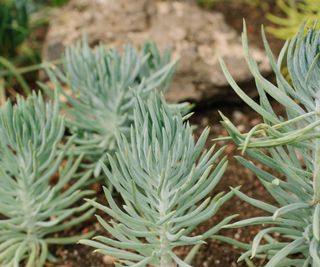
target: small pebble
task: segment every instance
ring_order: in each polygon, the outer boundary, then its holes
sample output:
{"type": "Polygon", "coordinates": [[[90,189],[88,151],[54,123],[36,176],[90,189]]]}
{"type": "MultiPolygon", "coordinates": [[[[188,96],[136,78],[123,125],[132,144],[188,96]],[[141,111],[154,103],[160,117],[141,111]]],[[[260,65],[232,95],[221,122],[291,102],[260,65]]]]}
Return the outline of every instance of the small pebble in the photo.
{"type": "Polygon", "coordinates": [[[103,263],[110,265],[114,264],[115,260],[115,258],[111,256],[105,255],[103,258],[103,263]]]}
{"type": "Polygon", "coordinates": [[[241,132],[245,132],[246,128],[245,125],[241,124],[237,126],[237,129],[241,132]]]}
{"type": "Polygon", "coordinates": [[[202,118],[201,123],[202,126],[208,126],[210,121],[209,120],[207,117],[203,117],[205,118],[202,118]]]}
{"type": "Polygon", "coordinates": [[[245,119],[245,118],[244,114],[240,111],[236,110],[237,111],[234,111],[232,115],[233,119],[233,122],[236,124],[238,124],[244,121],[245,119]]]}
{"type": "Polygon", "coordinates": [[[240,239],[240,235],[241,234],[237,233],[234,235],[235,239],[240,239]]]}

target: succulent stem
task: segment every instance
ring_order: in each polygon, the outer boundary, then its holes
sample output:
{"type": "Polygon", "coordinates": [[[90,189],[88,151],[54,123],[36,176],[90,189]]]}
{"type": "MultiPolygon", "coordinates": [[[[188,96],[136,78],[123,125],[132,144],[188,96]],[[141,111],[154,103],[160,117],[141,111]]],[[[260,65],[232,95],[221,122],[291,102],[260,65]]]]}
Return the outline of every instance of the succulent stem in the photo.
{"type": "MultiPolygon", "coordinates": [[[[165,222],[162,226],[160,232],[160,254],[161,252],[160,261],[160,267],[175,267],[175,266],[169,253],[170,249],[170,242],[167,237],[168,228],[169,228],[168,222],[165,222]]],[[[168,192],[166,192],[165,187],[165,186],[161,185],[162,189],[160,193],[160,200],[159,205],[160,219],[164,218],[167,215],[168,211],[168,192]]]]}

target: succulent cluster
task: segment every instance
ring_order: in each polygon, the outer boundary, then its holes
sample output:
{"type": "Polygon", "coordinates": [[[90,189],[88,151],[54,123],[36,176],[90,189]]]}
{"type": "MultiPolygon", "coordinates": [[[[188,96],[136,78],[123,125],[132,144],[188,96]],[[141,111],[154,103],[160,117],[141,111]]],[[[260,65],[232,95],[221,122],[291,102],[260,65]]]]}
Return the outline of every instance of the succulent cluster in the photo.
{"type": "Polygon", "coordinates": [[[116,146],[116,136],[120,134],[129,135],[133,117],[133,106],[135,95],[145,100],[153,90],[162,91],[167,89],[175,68],[175,63],[171,61],[170,53],[166,50],[162,57],[154,43],[146,42],[140,52],[131,46],[126,46],[122,55],[114,49],[107,49],[101,45],[91,50],[87,42],[83,41],[66,51],[64,68],[63,72],[58,69],[49,72],[51,79],[61,94],[66,98],[67,102],[63,107],[67,117],[67,125],[76,136],[74,141],[77,145],[76,154],[84,153],[88,164],[88,168],[95,168],[95,177],[100,174],[101,166],[96,164],[108,153],[113,153],[116,146]],[[65,90],[65,86],[71,90],[69,95],[65,90]]]}
{"type": "Polygon", "coordinates": [[[105,174],[125,203],[121,209],[115,202],[108,188],[104,188],[105,195],[109,206],[105,206],[93,201],[88,202],[113,218],[110,222],[106,222],[98,215],[98,220],[105,230],[112,235],[113,239],[102,236],[98,236],[91,240],[83,240],[79,242],[95,247],[98,252],[116,257],[118,266],[190,266],[174,254],[175,247],[199,245],[203,243],[205,239],[217,232],[222,226],[231,221],[234,216],[228,217],[203,234],[193,236],[192,233],[199,224],[212,217],[227,200],[231,198],[232,192],[226,194],[220,193],[213,197],[208,196],[222,177],[227,165],[226,157],[217,163],[218,158],[223,154],[223,148],[214,153],[214,146],[207,151],[203,150],[209,131],[205,129],[196,143],[193,137],[191,125],[184,121],[179,109],[172,109],[159,94],[155,94],[147,101],[143,101],[140,97],[136,101],[134,112],[134,122],[130,132],[130,144],[124,135],[118,137],[119,148],[114,159],[109,155],[110,168],[104,167],[105,174]]]}
{"type": "Polygon", "coordinates": [[[251,158],[267,167],[270,171],[260,168],[250,160],[241,157],[237,158],[244,166],[254,172],[274,199],[275,204],[270,204],[248,197],[236,189],[233,190],[239,197],[271,215],[248,219],[229,225],[229,227],[240,227],[258,224],[269,226],[256,235],[250,249],[244,253],[241,259],[247,256],[256,257],[266,257],[270,260],[265,266],[269,267],[290,266],[320,266],[319,248],[320,244],[320,145],[319,137],[320,113],[320,33],[313,29],[309,29],[306,36],[303,28],[292,41],[286,43],[277,63],[273,57],[264,35],[264,41],[267,53],[277,81],[276,86],[269,82],[259,73],[257,65],[249,54],[246,33],[243,34],[246,59],[256,82],[260,103],[256,102],[248,97],[233,81],[224,64],[222,63],[223,69],[230,83],[238,94],[246,103],[263,117],[264,122],[255,126],[251,131],[245,134],[239,132],[237,128],[227,118],[223,117],[223,124],[229,132],[231,137],[241,150],[251,158]],[[280,69],[285,59],[289,71],[291,84],[282,75],[280,69]],[[271,99],[281,104],[285,114],[277,114],[271,103],[271,99]],[[280,234],[280,238],[275,238],[274,234],[280,234]],[[297,254],[301,255],[298,257],[290,257],[297,254]]]}
{"type": "Polygon", "coordinates": [[[256,83],[259,101],[252,99],[235,83],[222,60],[222,68],[231,85],[242,100],[261,115],[264,122],[255,126],[247,133],[242,133],[222,114],[223,124],[231,136],[223,139],[234,141],[245,156],[237,156],[238,160],[256,175],[274,199],[273,203],[267,203],[247,196],[238,188],[212,195],[213,190],[221,179],[227,166],[223,147],[214,153],[215,148],[204,149],[210,131],[206,128],[196,141],[183,105],[168,104],[162,94],[169,85],[175,66],[167,50],[162,56],[152,42],[145,43],[140,52],[128,45],[122,53],[100,46],[92,50],[85,41],[67,50],[63,69],[48,69],[48,75],[55,88],[55,93],[46,84],[41,87],[53,96],[53,101],[45,102],[41,94],[34,93],[26,99],[18,98],[16,104],[7,101],[0,111],[0,265],[8,267],[42,267],[46,261],[55,259],[48,249],[49,244],[63,244],[79,242],[95,248],[97,252],[114,257],[116,266],[158,266],[163,267],[190,266],[194,255],[207,238],[223,240],[246,249],[239,260],[254,257],[267,259],[266,267],[295,266],[320,266],[320,93],[320,33],[313,28],[306,33],[303,27],[295,37],[285,44],[277,62],[274,58],[263,31],[263,40],[276,80],[276,85],[264,78],[250,54],[245,29],[242,37],[246,59],[256,83]],[[204,233],[196,232],[198,225],[212,217],[234,194],[269,214],[232,223],[234,215],[226,217],[204,233]],[[94,237],[92,232],[82,236],[61,237],[59,233],[80,224],[93,215],[96,209],[108,215],[109,221],[97,214],[98,221],[108,235],[94,237]],[[251,245],[217,235],[221,228],[235,228],[258,224],[266,226],[255,237],[251,245]],[[107,179],[103,190],[108,204],[101,204],[91,197],[94,192],[86,188],[94,177],[107,179]],[[175,254],[176,249],[183,246],[191,246],[190,252],[184,260],[175,254]],[[280,72],[284,62],[288,68],[290,81],[280,72]],[[273,107],[274,100],[284,107],[280,115],[273,107]],[[115,200],[113,193],[119,194],[123,200],[115,200]],[[66,128],[61,112],[66,116],[66,128]]]}
{"type": "Polygon", "coordinates": [[[72,151],[72,140],[65,144],[61,143],[65,131],[63,119],[59,115],[59,107],[57,103],[44,103],[42,96],[34,94],[26,100],[19,98],[14,106],[8,101],[0,111],[0,200],[0,212],[1,216],[0,223],[0,258],[1,266],[16,267],[23,265],[29,267],[42,266],[47,259],[53,259],[48,250],[48,244],[58,244],[73,243],[82,237],[65,237],[61,239],[52,235],[78,224],[92,216],[94,210],[86,203],[76,205],[80,199],[93,193],[87,189],[80,192],[80,188],[90,176],[89,172],[77,178],[75,182],[71,182],[82,158],[75,159],[72,155],[66,156],[67,151],[72,151]],[[54,175],[60,175],[56,182],[51,181],[54,175]]]}

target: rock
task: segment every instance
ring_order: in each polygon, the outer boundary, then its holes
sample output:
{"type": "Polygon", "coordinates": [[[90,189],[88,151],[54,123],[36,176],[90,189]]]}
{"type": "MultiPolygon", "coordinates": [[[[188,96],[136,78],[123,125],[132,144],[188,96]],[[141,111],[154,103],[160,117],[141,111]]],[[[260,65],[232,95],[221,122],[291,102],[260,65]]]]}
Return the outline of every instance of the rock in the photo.
{"type": "MultiPolygon", "coordinates": [[[[246,84],[251,95],[255,92],[252,80],[252,76],[249,71],[244,60],[242,47],[240,39],[235,30],[227,25],[222,14],[215,12],[209,12],[201,9],[191,1],[178,2],[180,1],[140,0],[133,1],[121,0],[71,0],[69,4],[56,15],[51,24],[46,41],[43,54],[45,60],[52,60],[60,57],[64,48],[72,44],[86,32],[89,42],[93,45],[99,42],[103,42],[109,47],[114,46],[120,48],[129,42],[138,47],[145,39],[152,39],[157,43],[160,49],[171,48],[174,58],[179,59],[178,69],[171,87],[167,95],[168,100],[179,102],[184,100],[199,101],[231,101],[237,98],[228,84],[221,70],[218,60],[219,56],[223,57],[231,73],[236,81],[241,84],[246,84]]],[[[260,49],[252,47],[251,51],[252,55],[257,62],[263,75],[270,73],[270,67],[264,54],[260,49]]]]}
{"type": "Polygon", "coordinates": [[[247,120],[247,116],[246,118],[245,114],[238,110],[235,110],[234,112],[233,110],[232,117],[233,120],[232,120],[236,125],[244,122],[247,120]]]}

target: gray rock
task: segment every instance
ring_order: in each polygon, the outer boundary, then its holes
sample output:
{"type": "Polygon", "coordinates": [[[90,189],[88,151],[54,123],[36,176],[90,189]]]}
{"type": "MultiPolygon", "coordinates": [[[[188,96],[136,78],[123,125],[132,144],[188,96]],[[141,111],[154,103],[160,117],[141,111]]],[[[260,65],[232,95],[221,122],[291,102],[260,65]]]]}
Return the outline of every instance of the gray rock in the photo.
{"type": "MultiPolygon", "coordinates": [[[[69,4],[57,14],[51,23],[44,49],[43,55],[46,60],[52,60],[61,56],[62,51],[86,33],[91,44],[102,42],[109,46],[121,47],[128,42],[138,46],[146,39],[152,39],[157,43],[160,49],[171,48],[174,58],[179,58],[179,63],[176,75],[167,96],[169,100],[179,102],[184,100],[199,101],[230,101],[237,99],[228,85],[218,62],[218,57],[222,56],[235,80],[240,83],[248,85],[252,84],[252,76],[249,71],[244,60],[242,47],[240,39],[235,30],[227,25],[222,14],[202,10],[196,5],[189,1],[180,2],[176,1],[138,0],[133,1],[121,0],[71,0],[69,4]]],[[[264,54],[260,49],[252,47],[251,52],[253,57],[257,61],[261,71],[265,75],[270,72],[270,67],[264,54]]],[[[255,91],[252,86],[247,86],[251,96],[255,91]]]]}

